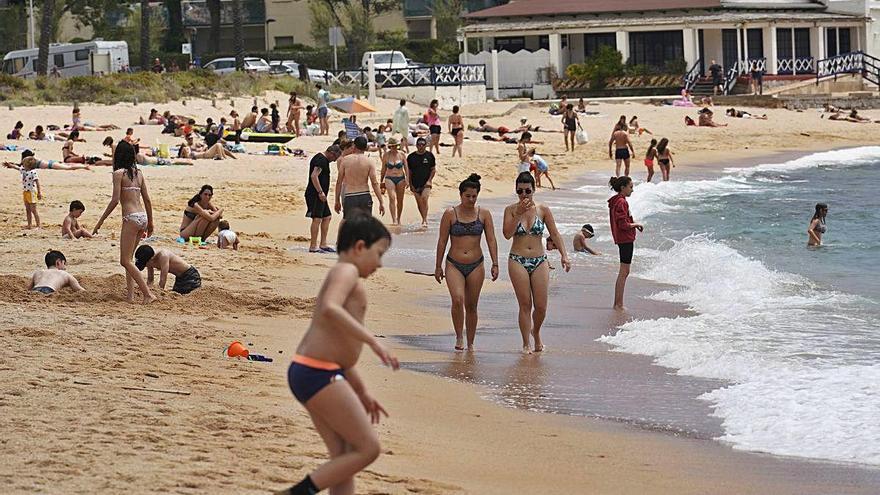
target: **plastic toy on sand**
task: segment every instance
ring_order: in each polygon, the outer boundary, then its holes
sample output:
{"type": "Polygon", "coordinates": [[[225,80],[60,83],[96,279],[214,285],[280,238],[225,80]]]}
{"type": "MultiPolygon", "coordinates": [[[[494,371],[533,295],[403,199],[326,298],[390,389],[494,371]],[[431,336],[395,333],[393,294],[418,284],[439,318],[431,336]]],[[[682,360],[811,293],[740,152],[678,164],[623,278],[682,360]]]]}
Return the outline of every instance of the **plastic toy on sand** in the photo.
{"type": "Polygon", "coordinates": [[[227,347],[225,352],[228,357],[239,357],[248,358],[249,354],[248,350],[240,341],[235,341],[227,347]]]}

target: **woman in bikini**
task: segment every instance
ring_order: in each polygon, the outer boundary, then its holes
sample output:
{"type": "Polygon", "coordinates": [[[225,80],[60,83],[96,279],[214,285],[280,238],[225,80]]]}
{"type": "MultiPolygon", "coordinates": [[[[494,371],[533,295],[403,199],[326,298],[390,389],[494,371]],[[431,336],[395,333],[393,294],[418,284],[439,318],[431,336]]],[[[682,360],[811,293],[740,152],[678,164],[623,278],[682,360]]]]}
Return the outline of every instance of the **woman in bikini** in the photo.
{"type": "Polygon", "coordinates": [[[113,193],[110,201],[102,216],[93,229],[93,235],[97,235],[102,224],[120,202],[122,203],[123,221],[119,240],[120,250],[120,263],[126,271],[127,295],[128,302],[134,302],[134,284],[138,286],[143,297],[143,303],[148,304],[155,299],[145,281],[133,261],[133,255],[140,239],[153,233],[153,218],[151,201],[144,176],[138,170],[135,162],[136,156],[135,150],[129,143],[122,141],[115,148],[113,170],[113,193]]]}
{"type": "Polygon", "coordinates": [[[296,92],[291,92],[289,100],[288,119],[286,124],[287,132],[294,131],[298,137],[300,134],[300,115],[303,108],[302,102],[298,98],[296,92]]]}
{"type": "Polygon", "coordinates": [[[513,239],[508,262],[508,271],[519,306],[518,319],[523,342],[522,351],[527,354],[532,353],[531,339],[534,340],[534,352],[540,352],[545,349],[540,336],[540,329],[546,315],[549,283],[549,269],[544,249],[543,236],[545,226],[549,231],[550,237],[558,248],[561,256],[561,264],[567,273],[571,267],[564,243],[558,231],[550,208],[543,204],[535,203],[532,196],[535,190],[535,180],[529,172],[523,172],[516,178],[516,190],[519,200],[505,208],[503,223],[503,234],[506,239],[513,239]]]}
{"type": "Polygon", "coordinates": [[[453,136],[454,142],[452,153],[453,158],[458,150],[459,157],[462,157],[462,147],[464,136],[463,130],[464,130],[463,118],[459,112],[459,106],[455,105],[452,110],[452,114],[448,117],[448,126],[450,134],[453,136]]]}
{"type": "Polygon", "coordinates": [[[380,186],[382,190],[386,191],[389,199],[389,207],[392,218],[392,224],[396,225],[400,224],[407,182],[405,172],[406,158],[404,154],[399,151],[399,141],[393,137],[388,140],[388,151],[384,154],[381,175],[380,186]]]}
{"type": "Polygon", "coordinates": [[[668,146],[669,140],[666,138],[662,138],[658,144],[656,150],[656,154],[659,167],[661,171],[663,181],[669,181],[670,175],[670,168],[675,166],[671,150],[668,146]]]}
{"type": "Polygon", "coordinates": [[[178,158],[189,159],[218,159],[222,160],[227,158],[238,159],[235,155],[229,151],[219,142],[217,142],[203,151],[194,151],[189,141],[188,143],[181,144],[178,153],[178,158]]]}
{"type": "Polygon", "coordinates": [[[200,237],[205,240],[216,230],[222,218],[223,210],[216,207],[212,204],[213,190],[212,186],[208,185],[203,185],[198,193],[189,200],[185,209],[179,231],[179,236],[185,239],[192,237],[200,237]]]}
{"type": "Polygon", "coordinates": [[[70,132],[67,142],[62,146],[62,155],[64,163],[86,163],[87,161],[86,157],[76,154],[73,149],[73,145],[79,138],[79,130],[75,130],[70,132]]]}
{"type": "Polygon", "coordinates": [[[72,112],[72,120],[71,131],[102,131],[117,130],[121,127],[112,124],[100,125],[82,121],[80,110],[79,108],[74,108],[72,112]]]}
{"type": "Polygon", "coordinates": [[[497,242],[494,231],[492,216],[489,210],[476,207],[476,203],[480,189],[480,175],[472,174],[459,184],[459,189],[461,201],[459,205],[448,209],[441,218],[436,256],[435,279],[440,283],[445,276],[451,299],[451,314],[456,337],[455,351],[465,351],[463,329],[467,329],[467,351],[473,351],[478,318],[477,307],[482,286],[485,278],[484,257],[481,247],[481,241],[484,233],[492,262],[491,275],[493,282],[498,278],[499,270],[497,242]],[[443,265],[444,254],[446,261],[446,269],[444,274],[443,265]],[[451,243],[448,255],[446,252],[447,242],[451,243]]]}
{"type": "Polygon", "coordinates": [[[826,223],[825,221],[828,210],[828,205],[824,203],[817,203],[815,207],[815,212],[812,218],[807,232],[808,234],[808,246],[821,246],[822,242],[822,237],[826,231],[826,223]]]}
{"type": "Polygon", "coordinates": [[[652,139],[644,159],[644,163],[648,171],[646,182],[651,183],[654,173],[654,163],[657,156],[657,152],[656,148],[658,143],[656,139],[652,139]]]}
{"type": "Polygon", "coordinates": [[[424,116],[424,119],[429,128],[430,139],[428,152],[432,152],[438,157],[440,152],[439,147],[440,137],[442,128],[441,125],[441,120],[438,111],[439,104],[438,100],[434,99],[431,102],[424,116]]]}

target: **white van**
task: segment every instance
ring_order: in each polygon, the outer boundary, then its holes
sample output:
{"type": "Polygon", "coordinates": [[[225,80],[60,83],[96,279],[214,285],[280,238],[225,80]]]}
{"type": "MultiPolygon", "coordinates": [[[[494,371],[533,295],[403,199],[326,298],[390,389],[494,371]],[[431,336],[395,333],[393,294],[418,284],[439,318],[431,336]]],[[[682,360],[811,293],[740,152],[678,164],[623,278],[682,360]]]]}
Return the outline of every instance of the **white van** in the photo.
{"type": "MultiPolygon", "coordinates": [[[[128,47],[126,41],[111,41],[96,40],[88,42],[74,43],[50,44],[47,70],[47,74],[51,74],[54,68],[62,77],[83,76],[88,75],[113,73],[118,72],[129,65],[128,47]]],[[[2,71],[7,74],[27,78],[36,77],[36,65],[39,49],[33,48],[8,52],[3,59],[2,71]]]]}
{"type": "Polygon", "coordinates": [[[362,59],[362,67],[365,71],[368,67],[368,60],[373,57],[374,63],[374,67],[381,70],[394,69],[405,69],[409,68],[409,64],[403,52],[394,50],[388,51],[369,51],[364,53],[362,59]]]}

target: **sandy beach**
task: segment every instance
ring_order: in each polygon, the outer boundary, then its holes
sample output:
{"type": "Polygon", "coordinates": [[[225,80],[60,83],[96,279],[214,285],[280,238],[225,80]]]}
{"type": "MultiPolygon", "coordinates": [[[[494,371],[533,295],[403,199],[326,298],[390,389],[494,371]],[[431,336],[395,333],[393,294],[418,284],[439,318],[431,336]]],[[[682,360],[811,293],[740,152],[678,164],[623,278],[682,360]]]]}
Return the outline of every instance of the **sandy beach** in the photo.
{"type": "MultiPolygon", "coordinates": [[[[87,209],[80,222],[91,229],[111,197],[110,168],[75,171],[40,170],[42,230],[25,230],[19,173],[3,168],[0,184],[0,324],[6,345],[0,375],[6,385],[0,396],[0,479],[6,493],[268,493],[297,481],[326,458],[326,451],[303,408],[290,396],[285,377],[288,362],[309,321],[315,295],[333,256],[309,254],[303,195],[309,159],[248,154],[226,161],[197,160],[194,166],[143,167],[153,201],[157,245],[175,250],[201,271],[204,287],[187,296],[157,290],[159,301],[149,306],[126,304],[124,273],[118,262],[119,210],[106,221],[98,239],[73,241],[60,239],[60,225],[72,200],[83,200],[87,209]],[[175,244],[184,204],[204,183],[214,186],[214,200],[243,242],[239,252],[175,244]],[[65,252],[69,270],[89,291],[82,295],[65,292],[45,299],[25,291],[27,280],[50,248],[65,252]],[[223,349],[235,339],[274,359],[272,364],[225,359],[223,349]]],[[[876,470],[736,451],[722,444],[593,419],[550,415],[508,408],[487,400],[481,387],[405,369],[393,374],[365,351],[360,362],[367,384],[392,415],[379,426],[383,455],[358,478],[359,493],[383,494],[620,493],[694,494],[701,493],[877,493],[880,478],[876,470]]],[[[572,188],[588,170],[613,172],[606,141],[618,115],[638,115],[641,125],[670,140],[678,172],[727,166],[792,153],[880,143],[879,125],[829,121],[818,111],[761,110],[770,120],[730,119],[715,111],[725,128],[685,127],[684,115],[696,116],[696,109],[650,106],[630,101],[588,106],[602,115],[580,117],[591,142],[565,154],[561,133],[534,132],[557,186],[572,188]]],[[[407,274],[400,268],[384,268],[365,282],[370,300],[366,324],[411,365],[435,359],[435,354],[403,344],[405,336],[450,333],[448,310],[429,302],[445,298],[447,289],[430,278],[407,274]]],[[[517,160],[514,145],[483,141],[481,133],[467,132],[463,159],[449,159],[450,147],[441,148],[431,204],[433,214],[457,197],[457,183],[474,171],[483,176],[482,199],[512,197],[517,160]]],[[[230,99],[177,102],[166,105],[81,105],[84,120],[119,125],[124,131],[82,133],[89,142],[76,144],[77,153],[100,154],[103,136],[119,137],[151,108],[217,120],[230,112],[230,99]]],[[[484,117],[493,125],[515,126],[521,117],[545,129],[560,129],[559,118],[547,114],[545,108],[497,102],[462,109],[466,125],[484,117]]],[[[19,119],[26,127],[70,122],[70,106],[44,106],[0,110],[0,131],[8,132],[19,119]]],[[[436,224],[420,235],[414,199],[407,196],[402,227],[392,230],[418,236],[426,247],[436,242],[436,224]]],[[[300,137],[287,145],[313,154],[325,148],[340,128],[338,112],[331,119],[331,137],[300,137]]],[[[14,142],[35,151],[38,158],[61,160],[61,142],[14,142]]],[[[160,126],[132,126],[144,145],[181,142],[160,134],[160,126]]],[[[651,136],[634,137],[633,178],[644,180],[643,155],[651,136]]],[[[358,117],[363,126],[386,121],[398,101],[379,100],[379,114],[358,117]]],[[[492,293],[513,295],[507,280],[485,285],[492,293]]],[[[274,92],[258,98],[261,106],[286,97],[274,92]]],[[[0,151],[1,160],[18,162],[19,151],[0,151]]],[[[238,112],[252,105],[251,99],[234,99],[238,112]]],[[[265,150],[265,145],[247,144],[249,152],[265,150]]],[[[424,109],[409,105],[413,117],[424,109]]],[[[880,120],[877,110],[862,113],[880,120]]]]}

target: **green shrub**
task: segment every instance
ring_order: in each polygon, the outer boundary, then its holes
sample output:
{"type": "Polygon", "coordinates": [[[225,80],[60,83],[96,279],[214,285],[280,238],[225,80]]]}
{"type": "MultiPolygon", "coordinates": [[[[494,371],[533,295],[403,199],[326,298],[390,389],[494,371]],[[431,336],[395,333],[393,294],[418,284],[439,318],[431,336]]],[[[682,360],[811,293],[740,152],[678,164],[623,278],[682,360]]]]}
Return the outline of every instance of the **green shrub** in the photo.
{"type": "Polygon", "coordinates": [[[606,45],[603,45],[581,64],[572,64],[566,70],[566,76],[579,81],[589,81],[591,88],[599,89],[606,86],[609,78],[620,76],[624,74],[624,67],[622,59],[622,54],[614,48],[606,45]]]}
{"type": "Polygon", "coordinates": [[[0,73],[0,89],[7,91],[11,91],[24,89],[26,87],[26,83],[23,79],[4,73],[0,73]]]}

